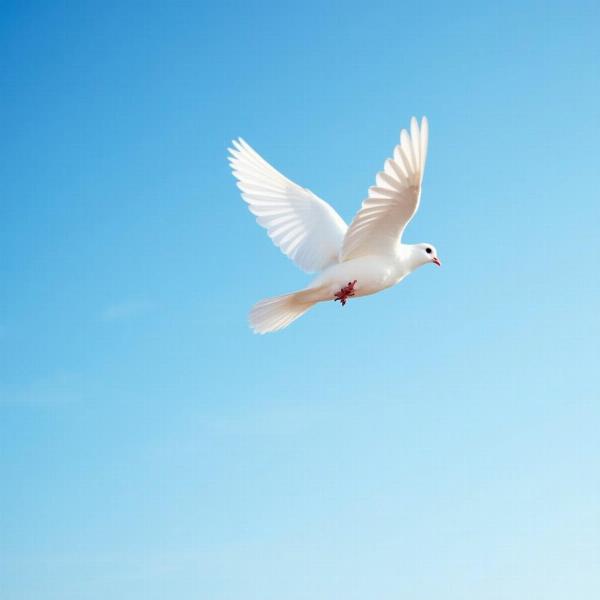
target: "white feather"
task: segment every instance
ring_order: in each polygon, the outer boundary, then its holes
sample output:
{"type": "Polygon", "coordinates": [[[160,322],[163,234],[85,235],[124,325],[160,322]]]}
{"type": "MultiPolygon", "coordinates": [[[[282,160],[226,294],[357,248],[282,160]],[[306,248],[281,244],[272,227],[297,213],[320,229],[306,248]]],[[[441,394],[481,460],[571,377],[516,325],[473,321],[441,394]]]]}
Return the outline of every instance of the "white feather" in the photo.
{"type": "Polygon", "coordinates": [[[392,255],[400,242],[403,231],[418,209],[421,191],[421,186],[426,159],[428,136],[428,126],[427,119],[423,117],[420,128],[414,116],[411,121],[411,135],[405,130],[401,131],[400,144],[395,147],[393,157],[385,161],[384,170],[379,172],[376,177],[376,185],[369,189],[369,195],[349,227],[344,240],[340,258],[345,261],[367,255],[392,255]]]}
{"type": "Polygon", "coordinates": [[[234,147],[229,149],[231,166],[244,200],[248,203],[249,210],[257,217],[257,222],[266,229],[269,236],[276,245],[303,270],[307,272],[321,271],[338,260],[347,225],[332,207],[309,190],[301,187],[285,177],[262,158],[241,138],[232,142],[234,147]]]}

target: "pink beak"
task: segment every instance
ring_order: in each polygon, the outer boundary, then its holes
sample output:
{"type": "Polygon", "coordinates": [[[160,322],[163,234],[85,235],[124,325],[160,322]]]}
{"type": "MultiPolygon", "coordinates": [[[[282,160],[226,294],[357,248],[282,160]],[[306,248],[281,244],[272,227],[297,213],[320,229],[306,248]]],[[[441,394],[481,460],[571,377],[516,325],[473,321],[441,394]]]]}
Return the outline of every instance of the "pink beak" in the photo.
{"type": "Polygon", "coordinates": [[[436,257],[435,256],[432,260],[432,262],[438,266],[441,266],[441,264],[440,260],[436,257]]]}

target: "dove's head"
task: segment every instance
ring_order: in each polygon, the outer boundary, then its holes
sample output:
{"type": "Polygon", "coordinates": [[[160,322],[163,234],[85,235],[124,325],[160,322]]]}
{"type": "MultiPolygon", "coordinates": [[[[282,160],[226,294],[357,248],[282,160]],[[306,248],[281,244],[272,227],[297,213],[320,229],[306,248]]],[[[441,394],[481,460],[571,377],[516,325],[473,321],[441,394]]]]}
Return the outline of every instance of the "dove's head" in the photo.
{"type": "Polygon", "coordinates": [[[441,261],[439,260],[436,248],[432,244],[426,243],[423,243],[414,245],[416,257],[415,257],[419,264],[419,266],[429,263],[432,263],[438,266],[441,266],[441,261]]]}

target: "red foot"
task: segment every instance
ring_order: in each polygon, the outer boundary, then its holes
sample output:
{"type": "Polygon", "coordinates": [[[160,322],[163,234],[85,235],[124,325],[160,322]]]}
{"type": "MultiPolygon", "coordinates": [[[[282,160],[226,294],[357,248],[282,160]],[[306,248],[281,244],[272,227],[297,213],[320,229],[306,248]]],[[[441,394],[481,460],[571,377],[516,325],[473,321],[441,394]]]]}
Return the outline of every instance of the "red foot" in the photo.
{"type": "Polygon", "coordinates": [[[354,287],[358,280],[354,280],[353,282],[348,282],[347,286],[344,286],[340,291],[335,293],[335,301],[341,301],[341,305],[344,306],[346,303],[348,298],[355,295],[354,287]]]}

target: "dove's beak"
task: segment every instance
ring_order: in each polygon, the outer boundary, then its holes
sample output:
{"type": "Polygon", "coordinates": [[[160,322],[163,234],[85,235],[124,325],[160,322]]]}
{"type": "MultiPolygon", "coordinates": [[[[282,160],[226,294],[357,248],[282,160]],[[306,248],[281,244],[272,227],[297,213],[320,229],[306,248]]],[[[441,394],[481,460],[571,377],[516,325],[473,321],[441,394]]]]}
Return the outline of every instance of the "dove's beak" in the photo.
{"type": "Polygon", "coordinates": [[[441,266],[441,264],[440,260],[436,257],[435,256],[432,260],[432,262],[438,266],[441,266]]]}

